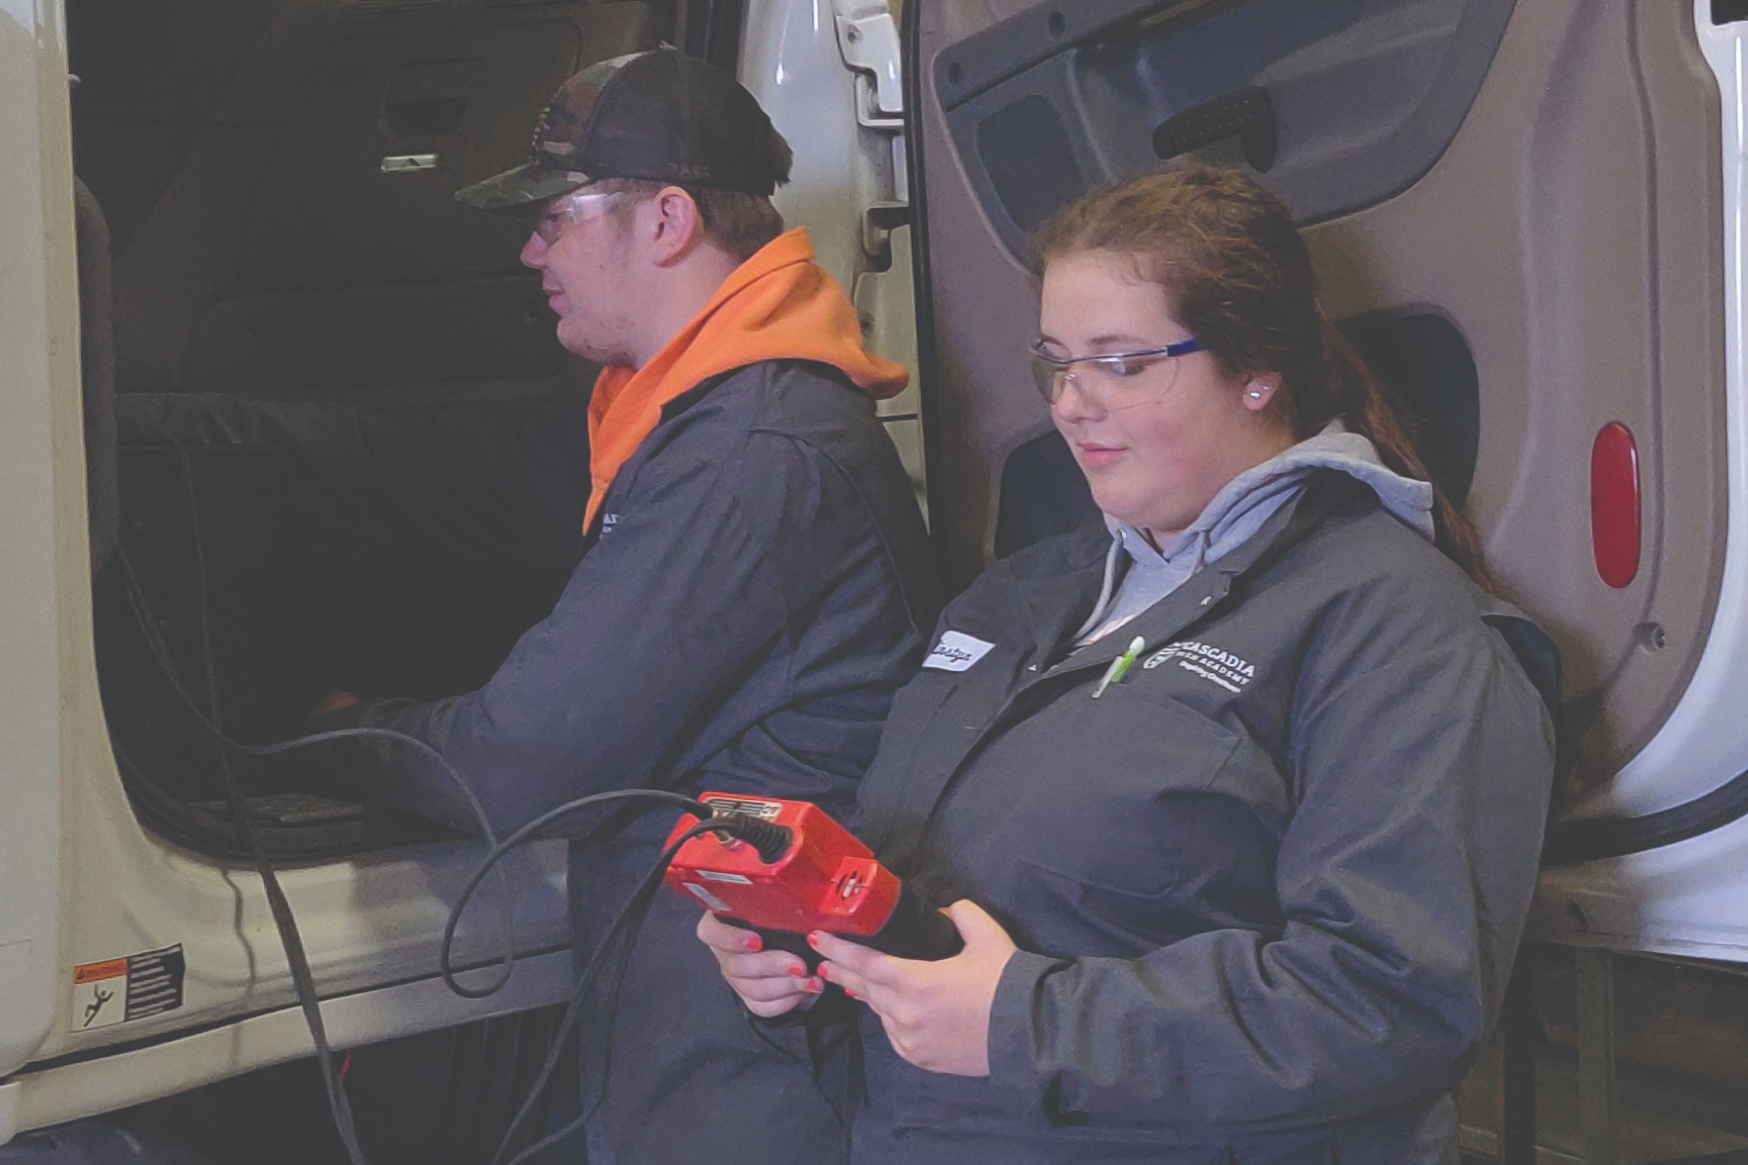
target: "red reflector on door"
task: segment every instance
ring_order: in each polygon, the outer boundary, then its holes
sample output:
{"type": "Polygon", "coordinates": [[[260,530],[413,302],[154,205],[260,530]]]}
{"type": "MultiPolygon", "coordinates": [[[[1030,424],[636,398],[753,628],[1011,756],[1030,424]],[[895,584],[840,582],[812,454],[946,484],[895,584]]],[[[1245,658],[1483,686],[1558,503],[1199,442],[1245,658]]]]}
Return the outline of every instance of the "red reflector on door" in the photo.
{"type": "Polygon", "coordinates": [[[1634,579],[1640,563],[1641,515],[1640,484],[1636,442],[1629,428],[1618,422],[1611,422],[1598,431],[1593,445],[1591,465],[1591,524],[1594,560],[1601,579],[1612,588],[1624,588],[1634,579]]]}

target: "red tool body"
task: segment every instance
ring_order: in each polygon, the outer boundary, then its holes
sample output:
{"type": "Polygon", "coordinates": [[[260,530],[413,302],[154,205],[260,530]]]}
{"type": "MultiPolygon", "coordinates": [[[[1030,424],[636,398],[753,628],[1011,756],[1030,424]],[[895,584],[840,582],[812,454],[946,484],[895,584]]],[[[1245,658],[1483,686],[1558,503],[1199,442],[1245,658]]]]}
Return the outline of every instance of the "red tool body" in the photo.
{"type": "MultiPolygon", "coordinates": [[[[663,877],[670,886],[693,896],[715,914],[762,930],[801,933],[818,929],[866,942],[875,948],[913,958],[941,958],[956,952],[961,943],[950,921],[909,894],[900,879],[880,865],[869,849],[822,810],[811,803],[707,792],[698,797],[719,815],[742,814],[786,828],[793,834],[786,849],[767,863],[753,844],[709,832],[684,842],[663,877]]],[[[673,828],[668,845],[700,820],[688,814],[673,828]]]]}

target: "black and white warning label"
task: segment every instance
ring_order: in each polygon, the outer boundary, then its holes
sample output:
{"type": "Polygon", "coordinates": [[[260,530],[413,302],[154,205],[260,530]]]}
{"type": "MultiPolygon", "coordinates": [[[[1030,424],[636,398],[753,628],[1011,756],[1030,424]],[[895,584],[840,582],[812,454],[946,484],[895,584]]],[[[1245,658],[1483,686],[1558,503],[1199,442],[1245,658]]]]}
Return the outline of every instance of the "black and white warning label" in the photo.
{"type": "Polygon", "coordinates": [[[167,1012],[182,1007],[185,964],[183,949],[180,944],[148,952],[79,965],[74,968],[71,1025],[77,1031],[110,1026],[167,1012]]]}
{"type": "Polygon", "coordinates": [[[126,1020],[131,1021],[179,1008],[183,1001],[184,957],[180,944],[155,951],[134,955],[129,958],[126,1009],[126,1020]]]}

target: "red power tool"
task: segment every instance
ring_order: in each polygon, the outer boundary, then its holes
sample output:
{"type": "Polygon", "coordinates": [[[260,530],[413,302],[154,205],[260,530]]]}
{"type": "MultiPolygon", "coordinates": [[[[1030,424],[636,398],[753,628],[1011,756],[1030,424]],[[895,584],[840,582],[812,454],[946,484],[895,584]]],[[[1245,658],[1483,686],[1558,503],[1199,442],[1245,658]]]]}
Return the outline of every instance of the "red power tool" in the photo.
{"type": "MultiPolygon", "coordinates": [[[[928,905],[876,860],[868,848],[812,803],[708,792],[698,795],[725,824],[725,833],[704,833],[683,843],[665,874],[667,884],[691,895],[727,922],[750,926],[766,934],[767,945],[812,955],[796,937],[820,929],[900,957],[934,960],[957,953],[963,944],[950,919],[928,905]],[[748,820],[755,823],[743,841],[726,830],[748,820]]],[[[670,846],[700,819],[686,814],[669,835],[670,846]]]]}

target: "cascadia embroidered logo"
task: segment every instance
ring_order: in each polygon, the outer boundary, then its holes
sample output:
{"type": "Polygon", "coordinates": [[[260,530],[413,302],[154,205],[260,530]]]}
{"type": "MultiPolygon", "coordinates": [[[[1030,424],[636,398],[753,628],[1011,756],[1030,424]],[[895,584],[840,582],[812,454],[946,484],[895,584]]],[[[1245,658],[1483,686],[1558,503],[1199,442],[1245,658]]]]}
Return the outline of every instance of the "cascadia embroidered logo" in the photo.
{"type": "Polygon", "coordinates": [[[1185,641],[1168,645],[1147,658],[1142,665],[1145,670],[1151,670],[1174,660],[1178,667],[1197,675],[1235,693],[1247,686],[1256,677],[1254,664],[1226,650],[1198,641],[1185,641]]]}

